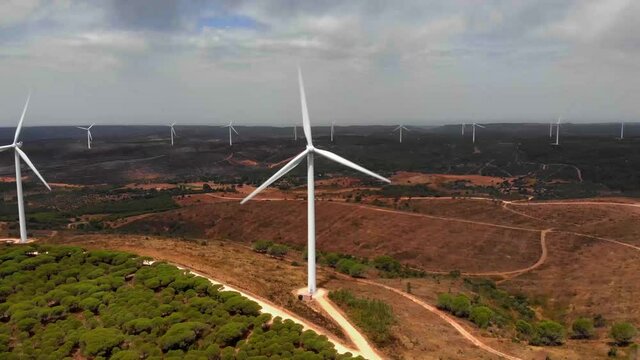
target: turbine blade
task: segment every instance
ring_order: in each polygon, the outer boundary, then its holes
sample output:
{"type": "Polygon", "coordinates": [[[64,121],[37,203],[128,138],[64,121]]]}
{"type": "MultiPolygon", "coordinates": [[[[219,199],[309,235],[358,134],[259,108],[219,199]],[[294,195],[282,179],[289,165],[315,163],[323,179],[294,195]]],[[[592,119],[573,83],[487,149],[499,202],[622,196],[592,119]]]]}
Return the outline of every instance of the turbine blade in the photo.
{"type": "Polygon", "coordinates": [[[88,128],[89,129],[91,129],[95,124],[96,123],[92,123],[88,128]]]}
{"type": "Polygon", "coordinates": [[[171,132],[174,136],[178,136],[177,135],[173,127],[171,127],[171,132]]]}
{"type": "Polygon", "coordinates": [[[398,126],[391,131],[394,132],[398,130],[404,126],[400,125],[398,126]]]}
{"type": "Polygon", "coordinates": [[[298,73],[299,87],[301,106],[303,122],[303,128],[306,140],[309,146],[313,146],[312,141],[312,135],[308,110],[302,74],[300,67],[298,67],[298,73]]]}
{"type": "Polygon", "coordinates": [[[402,126],[403,129],[407,131],[412,131],[410,130],[404,126],[402,126]]]}
{"type": "Polygon", "coordinates": [[[81,127],[77,127],[75,128],[81,129],[86,131],[90,129],[82,127],[81,127]]]}
{"type": "Polygon", "coordinates": [[[31,94],[28,94],[28,96],[25,104],[23,110],[21,117],[16,129],[13,143],[16,144],[18,141],[23,125],[23,123],[25,116],[29,103],[31,94]]]}
{"type": "Polygon", "coordinates": [[[230,127],[238,136],[239,134],[236,129],[232,126],[230,124],[230,127]]]}
{"type": "Polygon", "coordinates": [[[368,175],[376,178],[382,181],[390,183],[390,180],[369,170],[346,159],[328,151],[323,150],[315,148],[314,151],[324,157],[333,161],[337,162],[341,164],[368,175]]]}
{"type": "Polygon", "coordinates": [[[171,127],[175,126],[176,124],[176,122],[173,122],[171,125],[171,127]]]}
{"type": "Polygon", "coordinates": [[[19,155],[31,169],[37,176],[47,188],[51,191],[51,188],[29,159],[26,154],[19,147],[15,147],[15,151],[17,151],[19,155]]]}
{"type": "Polygon", "coordinates": [[[93,140],[92,135],[89,129],[88,131],[88,135],[90,140],[93,140]]]}
{"type": "Polygon", "coordinates": [[[2,152],[14,146],[12,145],[6,145],[4,146],[0,146],[0,152],[2,152]]]}
{"type": "Polygon", "coordinates": [[[474,125],[481,128],[487,128],[485,126],[478,124],[474,125]]]}
{"type": "Polygon", "coordinates": [[[240,204],[243,204],[250,200],[267,187],[290,171],[303,161],[308,152],[308,149],[299,154],[295,157],[265,182],[257,188],[249,195],[242,200],[240,204]]]}

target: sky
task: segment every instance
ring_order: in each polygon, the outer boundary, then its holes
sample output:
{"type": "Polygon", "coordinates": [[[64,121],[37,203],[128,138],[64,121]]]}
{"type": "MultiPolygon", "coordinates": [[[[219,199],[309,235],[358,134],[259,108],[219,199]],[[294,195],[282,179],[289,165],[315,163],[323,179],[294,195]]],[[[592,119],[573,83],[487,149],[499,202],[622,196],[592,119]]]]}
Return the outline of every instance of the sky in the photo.
{"type": "Polygon", "coordinates": [[[113,0],[91,1],[61,0],[0,0],[0,126],[16,126],[27,92],[33,91],[26,125],[137,124],[221,124],[231,121],[239,125],[288,125],[301,122],[296,66],[301,66],[304,76],[312,124],[390,124],[433,125],[463,121],[496,122],[548,121],[561,117],[570,122],[638,121],[640,115],[640,0],[394,0],[219,0],[113,0]]]}

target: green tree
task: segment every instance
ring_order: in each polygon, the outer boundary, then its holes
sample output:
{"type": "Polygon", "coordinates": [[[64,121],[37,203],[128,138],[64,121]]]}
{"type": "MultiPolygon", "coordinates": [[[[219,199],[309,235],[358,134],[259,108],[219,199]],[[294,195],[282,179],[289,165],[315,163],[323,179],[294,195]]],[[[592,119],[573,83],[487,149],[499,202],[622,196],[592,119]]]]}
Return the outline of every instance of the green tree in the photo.
{"type": "Polygon", "coordinates": [[[610,333],[611,338],[619,345],[626,345],[632,342],[633,338],[637,335],[637,329],[633,325],[628,322],[619,322],[614,324],[611,328],[610,333]]]}
{"type": "Polygon", "coordinates": [[[284,257],[288,252],[289,248],[285,245],[278,244],[274,244],[270,246],[269,246],[267,250],[267,253],[272,256],[280,258],[284,257]]]}
{"type": "Polygon", "coordinates": [[[582,317],[575,320],[572,325],[573,337],[577,339],[588,339],[594,336],[594,325],[592,320],[587,318],[582,317]]]}
{"type": "Polygon", "coordinates": [[[453,300],[454,298],[452,294],[448,293],[442,293],[438,295],[437,300],[437,305],[436,305],[439,309],[447,311],[451,311],[452,307],[453,300]]]}
{"type": "Polygon", "coordinates": [[[489,308],[485,306],[473,306],[470,311],[469,315],[469,319],[479,327],[482,328],[487,328],[490,324],[494,316],[494,312],[489,308]]]}
{"type": "Polygon", "coordinates": [[[451,312],[455,315],[459,317],[468,317],[471,305],[470,299],[466,295],[460,294],[453,298],[451,305],[451,312]]]}
{"type": "Polygon", "coordinates": [[[534,337],[531,341],[533,345],[544,345],[549,346],[560,345],[564,343],[565,337],[565,331],[564,327],[560,324],[556,322],[549,320],[544,320],[535,325],[535,333],[534,337]]]}
{"type": "Polygon", "coordinates": [[[80,340],[80,344],[82,352],[85,356],[103,356],[107,357],[111,354],[112,350],[120,345],[125,338],[119,329],[111,328],[95,328],[97,329],[90,330],[81,335],[80,340]]]}
{"type": "Polygon", "coordinates": [[[273,242],[266,240],[257,240],[259,241],[254,242],[252,247],[254,251],[261,253],[266,253],[269,248],[269,247],[273,245],[273,242]]]}

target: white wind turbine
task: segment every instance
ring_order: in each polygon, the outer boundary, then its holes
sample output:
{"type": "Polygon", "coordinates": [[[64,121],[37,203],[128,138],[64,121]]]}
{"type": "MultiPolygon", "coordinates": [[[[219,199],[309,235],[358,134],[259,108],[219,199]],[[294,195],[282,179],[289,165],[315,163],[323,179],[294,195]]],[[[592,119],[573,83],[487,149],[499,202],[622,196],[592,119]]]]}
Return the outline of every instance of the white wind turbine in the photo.
{"type": "Polygon", "coordinates": [[[335,121],[332,121],[331,126],[331,130],[330,137],[332,144],[334,140],[334,131],[335,121]]]}
{"type": "Polygon", "coordinates": [[[307,164],[307,184],[308,198],[307,202],[308,220],[308,252],[307,256],[308,266],[308,287],[309,295],[313,295],[316,291],[316,261],[315,226],[314,182],[314,158],[316,154],[386,182],[390,182],[389,180],[331,152],[313,147],[311,129],[302,75],[300,68],[298,68],[298,77],[303,123],[303,127],[304,133],[307,143],[306,149],[295,157],[249,195],[240,202],[242,204],[246,203],[260,192],[300,164],[306,156],[307,164]]]}
{"type": "Polygon", "coordinates": [[[24,243],[27,241],[26,220],[25,215],[23,194],[21,168],[20,158],[31,168],[31,169],[48,189],[51,190],[50,186],[47,183],[38,171],[25,153],[21,149],[22,143],[19,139],[24,119],[29,102],[30,96],[29,94],[14,136],[14,140],[12,144],[3,146],[0,146],[0,152],[13,148],[14,152],[16,183],[18,208],[20,235],[20,243],[24,243]]]}
{"type": "Polygon", "coordinates": [[[620,135],[620,140],[623,140],[624,138],[624,127],[625,123],[623,122],[621,122],[620,135]]]}
{"type": "Polygon", "coordinates": [[[410,131],[410,130],[403,125],[399,125],[399,126],[395,128],[392,132],[398,131],[399,129],[399,142],[402,143],[403,139],[403,130],[410,131]]]}
{"type": "Polygon", "coordinates": [[[91,149],[91,144],[93,139],[91,133],[91,129],[95,124],[94,122],[93,124],[86,128],[84,127],[78,127],[76,128],[81,129],[87,131],[87,148],[90,149],[91,149]]]}
{"type": "Polygon", "coordinates": [[[474,122],[473,124],[472,122],[472,142],[475,143],[476,133],[476,127],[485,128],[485,126],[478,124],[474,122]]]}
{"type": "Polygon", "coordinates": [[[232,122],[231,120],[228,125],[220,126],[223,127],[227,127],[229,130],[229,145],[232,146],[232,131],[239,135],[239,134],[235,128],[233,127],[232,122]]]}
{"type": "Polygon", "coordinates": [[[549,125],[549,138],[552,138],[553,134],[553,122],[550,122],[549,125]]]}
{"type": "Polygon", "coordinates": [[[561,118],[559,117],[556,123],[556,139],[555,143],[552,144],[554,145],[559,145],[559,134],[561,118]]]}
{"type": "Polygon", "coordinates": [[[175,122],[169,125],[170,129],[171,145],[172,146],[174,146],[174,136],[178,136],[177,135],[175,131],[174,127],[176,123],[175,122]]]}
{"type": "Polygon", "coordinates": [[[466,123],[463,122],[461,125],[461,135],[464,136],[465,132],[466,123]]]}

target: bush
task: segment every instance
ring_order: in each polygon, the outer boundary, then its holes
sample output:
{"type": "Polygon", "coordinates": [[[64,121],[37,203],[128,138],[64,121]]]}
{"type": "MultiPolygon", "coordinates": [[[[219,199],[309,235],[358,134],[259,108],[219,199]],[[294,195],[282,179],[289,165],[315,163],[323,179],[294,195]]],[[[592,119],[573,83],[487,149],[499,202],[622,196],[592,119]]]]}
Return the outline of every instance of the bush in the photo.
{"type": "Polygon", "coordinates": [[[362,277],[362,276],[366,270],[366,266],[352,259],[344,258],[337,262],[336,268],[339,272],[355,277],[362,277]]]}
{"type": "Polygon", "coordinates": [[[285,256],[288,252],[288,248],[286,245],[274,244],[275,245],[271,245],[267,250],[267,253],[272,256],[278,257],[280,258],[285,256]]]}
{"type": "Polygon", "coordinates": [[[560,345],[564,343],[565,337],[565,331],[564,327],[560,324],[556,322],[549,320],[544,320],[535,325],[535,335],[531,343],[534,345],[540,345],[551,346],[560,345]]]}
{"type": "Polygon", "coordinates": [[[349,269],[349,275],[355,278],[360,278],[364,277],[367,267],[364,265],[360,263],[354,263],[349,269]]]}
{"type": "Polygon", "coordinates": [[[471,305],[470,299],[466,295],[460,294],[454,298],[451,304],[451,311],[455,316],[462,317],[468,317],[471,305]]]}
{"type": "Polygon", "coordinates": [[[469,315],[469,319],[479,327],[482,328],[487,328],[490,324],[494,316],[494,312],[489,308],[485,306],[473,306],[470,311],[469,315]]]}
{"type": "Polygon", "coordinates": [[[453,299],[453,295],[449,293],[442,293],[438,295],[437,302],[437,308],[447,311],[451,311],[452,307],[453,299]]]}
{"type": "Polygon", "coordinates": [[[95,328],[97,329],[90,330],[81,335],[80,339],[80,343],[83,355],[90,356],[103,356],[108,357],[114,348],[120,345],[124,339],[124,335],[118,329],[110,328],[95,328]]]}
{"type": "Polygon", "coordinates": [[[518,320],[516,323],[516,330],[527,338],[531,337],[534,333],[534,327],[528,322],[524,320],[518,320]]]}
{"type": "Polygon", "coordinates": [[[614,324],[611,328],[610,334],[611,338],[615,341],[616,344],[621,345],[626,345],[632,342],[633,338],[637,335],[637,329],[631,324],[627,322],[620,322],[614,324]]]}
{"type": "Polygon", "coordinates": [[[594,336],[594,325],[592,320],[587,318],[582,317],[575,320],[572,325],[573,337],[577,339],[588,339],[594,336]]]}
{"type": "Polygon", "coordinates": [[[329,253],[324,256],[324,259],[329,266],[335,268],[338,262],[340,261],[341,257],[341,256],[335,253],[329,253]]]}
{"type": "Polygon", "coordinates": [[[266,253],[269,248],[269,247],[273,245],[273,242],[265,240],[259,240],[255,242],[254,241],[253,246],[252,245],[254,251],[261,253],[266,253]]]}
{"type": "Polygon", "coordinates": [[[246,325],[242,323],[236,322],[231,322],[220,327],[216,333],[216,343],[223,347],[228,346],[234,346],[244,335],[247,329],[246,325]]]}
{"type": "Polygon", "coordinates": [[[357,298],[354,294],[347,290],[338,290],[329,292],[329,298],[340,306],[343,307],[356,324],[362,328],[371,338],[377,345],[386,345],[392,340],[391,327],[395,322],[395,318],[390,306],[382,301],[357,298]]]}
{"type": "Polygon", "coordinates": [[[399,261],[390,256],[385,255],[377,257],[373,260],[373,264],[376,269],[381,270],[387,272],[394,272],[396,273],[402,271],[402,266],[399,261]]]}

